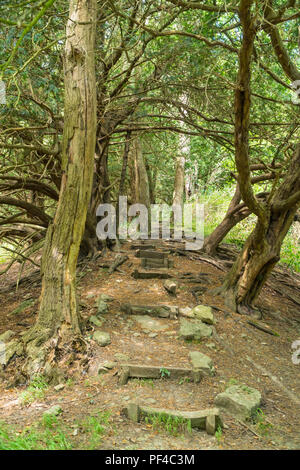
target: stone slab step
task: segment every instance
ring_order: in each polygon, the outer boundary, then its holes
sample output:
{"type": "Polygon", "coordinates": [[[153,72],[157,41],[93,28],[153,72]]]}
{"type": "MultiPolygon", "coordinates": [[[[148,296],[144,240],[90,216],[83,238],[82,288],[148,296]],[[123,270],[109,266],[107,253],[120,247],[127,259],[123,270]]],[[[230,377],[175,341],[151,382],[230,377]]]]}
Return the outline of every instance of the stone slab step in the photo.
{"type": "Polygon", "coordinates": [[[133,305],[129,303],[124,303],[126,304],[121,304],[121,311],[129,315],[150,315],[155,317],[166,318],[174,318],[178,315],[179,309],[177,306],[159,305],[150,306],[148,305],[133,305]]]}
{"type": "MultiPolygon", "coordinates": [[[[153,271],[155,270],[140,270],[136,269],[132,274],[132,277],[136,279],[168,279],[173,277],[172,275],[165,271],[159,270],[153,271]]],[[[162,268],[165,269],[167,268],[162,268]]]]}
{"type": "Polygon", "coordinates": [[[203,375],[201,371],[196,369],[188,368],[169,367],[157,366],[138,365],[132,364],[122,364],[121,367],[119,382],[121,385],[125,385],[129,378],[151,378],[155,379],[168,378],[175,379],[180,378],[187,377],[191,379],[196,383],[200,382],[203,375]]]}
{"type": "Polygon", "coordinates": [[[190,411],[170,410],[162,408],[155,408],[146,406],[142,406],[135,403],[129,403],[127,407],[122,410],[123,414],[129,419],[138,422],[146,418],[151,421],[151,418],[158,417],[170,417],[178,420],[178,418],[189,423],[190,427],[205,430],[209,435],[214,435],[218,427],[223,427],[222,419],[218,408],[213,408],[194,411],[190,411]]]}

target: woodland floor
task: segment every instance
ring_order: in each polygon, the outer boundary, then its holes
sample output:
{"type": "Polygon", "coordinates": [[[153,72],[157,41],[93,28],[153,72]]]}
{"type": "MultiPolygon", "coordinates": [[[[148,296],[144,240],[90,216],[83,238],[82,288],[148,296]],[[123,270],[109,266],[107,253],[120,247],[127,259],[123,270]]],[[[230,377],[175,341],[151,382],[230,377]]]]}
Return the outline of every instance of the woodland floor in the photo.
{"type": "MultiPolygon", "coordinates": [[[[122,248],[130,258],[118,271],[108,275],[107,269],[98,266],[104,262],[112,263],[115,253],[109,251],[106,257],[83,263],[79,267],[78,290],[80,298],[82,316],[86,319],[96,312],[95,301],[103,292],[114,297],[102,329],[111,334],[111,344],[102,348],[93,343],[94,362],[116,361],[115,354],[122,353],[129,357],[131,363],[167,366],[190,367],[189,350],[199,350],[211,357],[217,372],[215,376],[205,378],[198,384],[169,379],[151,380],[130,379],[124,387],[118,384],[118,367],[104,375],[94,376],[87,371],[80,372],[71,367],[69,372],[73,379],[68,381],[63,390],[57,392],[52,385],[46,389],[43,397],[28,405],[21,404],[19,397],[29,385],[9,386],[19,364],[9,366],[0,383],[0,419],[20,432],[40,419],[44,411],[53,405],[60,405],[64,412],[58,418],[73,449],[88,448],[88,431],[81,425],[88,416],[95,416],[99,412],[109,411],[111,416],[95,448],[125,450],[148,449],[300,449],[300,365],[293,364],[291,344],[300,337],[300,317],[299,312],[300,276],[282,267],[271,278],[261,294],[259,304],[264,313],[263,321],[280,334],[272,336],[247,324],[247,318],[227,310],[221,297],[212,296],[207,291],[196,300],[191,290],[196,285],[186,279],[178,279],[178,292],[175,298],[166,293],[161,279],[136,280],[131,277],[134,268],[140,266],[140,259],[135,257],[135,253],[127,242],[122,248]],[[121,413],[121,409],[131,400],[157,407],[184,410],[195,410],[211,407],[215,396],[226,388],[233,380],[259,390],[263,397],[263,421],[260,426],[252,423],[244,424],[230,417],[224,417],[225,428],[219,438],[207,435],[204,431],[193,430],[191,434],[170,435],[167,431],[154,429],[150,424],[129,422],[121,413]],[[158,319],[165,329],[157,332],[157,336],[152,338],[129,316],[121,312],[119,304],[125,302],[148,305],[167,304],[182,307],[192,307],[199,304],[214,306],[217,336],[197,342],[185,342],[178,338],[179,319],[158,319]],[[265,369],[260,371],[253,363],[265,369]],[[210,346],[215,342],[215,350],[210,346]]],[[[17,268],[11,270],[5,279],[1,276],[0,303],[0,334],[9,329],[19,334],[35,322],[40,288],[39,282],[30,277],[17,288],[11,286],[17,277],[17,268]],[[20,313],[9,315],[22,301],[33,298],[36,302],[20,313]]],[[[168,256],[174,260],[174,268],[168,271],[177,278],[186,273],[208,273],[209,289],[220,285],[231,261],[218,258],[194,259],[174,253],[168,256]]],[[[159,248],[173,245],[159,241],[159,248]]],[[[90,336],[93,330],[90,325],[85,335],[90,336]]]]}

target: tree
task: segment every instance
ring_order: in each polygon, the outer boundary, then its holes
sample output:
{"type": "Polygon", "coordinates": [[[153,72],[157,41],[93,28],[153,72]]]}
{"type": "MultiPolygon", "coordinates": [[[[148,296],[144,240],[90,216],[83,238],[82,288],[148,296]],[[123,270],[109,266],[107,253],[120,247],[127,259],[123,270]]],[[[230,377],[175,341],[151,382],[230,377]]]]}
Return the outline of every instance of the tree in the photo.
{"type": "Polygon", "coordinates": [[[251,211],[257,216],[257,222],[254,230],[247,240],[244,247],[225,280],[221,290],[225,297],[228,304],[240,313],[251,313],[255,301],[260,293],[268,275],[280,258],[280,251],[283,240],[294,218],[300,203],[300,144],[296,145],[291,160],[286,162],[287,170],[280,186],[277,181],[265,203],[261,202],[255,197],[251,183],[249,156],[249,133],[251,98],[250,80],[251,76],[251,63],[255,36],[257,31],[257,24],[255,16],[251,12],[252,0],[241,0],[239,13],[243,29],[243,38],[239,56],[239,70],[235,96],[235,159],[238,172],[238,181],[243,200],[251,211]]]}
{"type": "Polygon", "coordinates": [[[77,258],[84,230],[88,205],[90,198],[92,185],[96,132],[96,92],[94,55],[96,8],[97,4],[96,0],[70,0],[69,15],[66,30],[66,39],[64,56],[65,78],[65,100],[62,163],[63,173],[57,209],[53,220],[48,228],[43,254],[42,265],[42,288],[38,318],[36,326],[25,335],[24,341],[30,344],[28,348],[31,355],[40,354],[36,347],[51,337],[61,337],[66,340],[81,332],[76,297],[75,283],[77,258]]]}

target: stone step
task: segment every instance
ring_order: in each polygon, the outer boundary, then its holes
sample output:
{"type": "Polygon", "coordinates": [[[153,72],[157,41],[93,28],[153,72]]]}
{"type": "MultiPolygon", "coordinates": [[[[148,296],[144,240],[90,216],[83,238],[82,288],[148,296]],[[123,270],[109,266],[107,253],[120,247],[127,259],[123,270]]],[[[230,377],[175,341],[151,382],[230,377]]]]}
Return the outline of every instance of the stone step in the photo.
{"type": "Polygon", "coordinates": [[[167,258],[169,252],[153,251],[142,248],[144,249],[138,249],[135,256],[138,258],[142,258],[161,259],[167,258]]]}
{"type": "Polygon", "coordinates": [[[152,306],[146,305],[133,305],[129,303],[124,303],[126,304],[121,304],[121,311],[129,315],[150,315],[155,317],[166,318],[175,318],[178,314],[179,309],[175,306],[161,305],[156,305],[152,306]]]}
{"type": "Polygon", "coordinates": [[[196,383],[200,383],[203,374],[200,370],[189,368],[168,367],[158,366],[137,365],[131,364],[122,364],[120,373],[119,382],[121,385],[125,385],[129,378],[151,378],[156,379],[167,378],[176,379],[186,377],[192,379],[196,383]]]}
{"type": "Polygon", "coordinates": [[[141,261],[141,266],[144,268],[152,269],[153,268],[172,268],[174,267],[174,263],[173,260],[170,260],[166,258],[160,259],[154,259],[142,258],[141,261]]]}
{"type": "Polygon", "coordinates": [[[129,403],[127,407],[122,410],[123,414],[129,419],[138,422],[146,418],[151,421],[151,418],[158,417],[168,417],[176,419],[181,419],[191,426],[191,428],[196,428],[204,430],[210,435],[214,435],[218,427],[223,427],[222,419],[218,408],[212,408],[194,411],[190,411],[170,410],[162,408],[155,408],[146,406],[142,406],[135,403],[129,403]]]}
{"type": "Polygon", "coordinates": [[[156,248],[155,244],[151,243],[144,243],[140,242],[138,243],[132,243],[130,247],[133,250],[154,250],[156,248]]]}
{"type": "MultiPolygon", "coordinates": [[[[172,277],[174,277],[173,276],[164,270],[165,271],[159,270],[154,271],[144,270],[140,270],[136,269],[132,274],[132,277],[136,279],[168,279],[172,277]]],[[[163,268],[161,269],[165,269],[167,268],[163,268]]]]}

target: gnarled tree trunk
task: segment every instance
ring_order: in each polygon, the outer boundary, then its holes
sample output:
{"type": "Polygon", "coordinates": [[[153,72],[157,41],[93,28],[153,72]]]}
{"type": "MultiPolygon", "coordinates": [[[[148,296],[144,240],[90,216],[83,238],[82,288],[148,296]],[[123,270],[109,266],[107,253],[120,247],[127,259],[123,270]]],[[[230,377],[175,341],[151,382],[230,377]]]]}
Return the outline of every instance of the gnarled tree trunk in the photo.
{"type": "MultiPolygon", "coordinates": [[[[66,39],[64,59],[65,75],[65,101],[62,166],[63,172],[58,205],[53,222],[49,226],[46,237],[42,261],[42,288],[38,319],[35,329],[35,333],[42,336],[46,339],[57,334],[58,329],[68,335],[80,333],[80,325],[76,299],[75,279],[76,275],[76,265],[80,246],[85,226],[87,210],[90,201],[94,164],[96,129],[96,91],[94,57],[96,9],[97,4],[96,0],[70,0],[70,7],[69,18],[66,29],[66,39]]],[[[30,337],[34,339],[34,331],[30,331],[30,337]]]]}
{"type": "Polygon", "coordinates": [[[258,219],[255,229],[249,236],[241,253],[234,264],[224,282],[221,291],[225,293],[226,303],[232,308],[236,310],[240,313],[250,313],[259,295],[268,275],[279,260],[282,243],[294,219],[300,204],[299,200],[300,196],[300,144],[296,149],[287,175],[284,181],[275,194],[268,206],[266,204],[266,217],[264,221],[258,219]]]}

